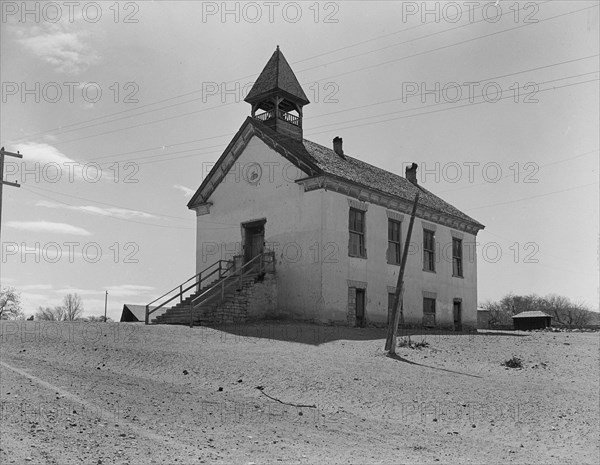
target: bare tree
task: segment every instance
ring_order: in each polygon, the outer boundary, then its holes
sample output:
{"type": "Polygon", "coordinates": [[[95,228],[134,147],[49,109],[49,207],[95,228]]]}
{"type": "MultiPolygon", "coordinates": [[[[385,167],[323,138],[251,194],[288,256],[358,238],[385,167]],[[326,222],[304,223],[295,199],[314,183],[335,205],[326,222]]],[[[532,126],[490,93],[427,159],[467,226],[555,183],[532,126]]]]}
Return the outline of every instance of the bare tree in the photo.
{"type": "Polygon", "coordinates": [[[105,318],[102,314],[102,316],[90,316],[83,319],[87,321],[90,322],[113,322],[113,320],[109,317],[105,318]]]}
{"type": "Polygon", "coordinates": [[[15,288],[11,287],[3,288],[0,294],[0,320],[7,319],[17,319],[23,316],[23,312],[21,306],[21,302],[20,295],[15,288]]]}
{"type": "Polygon", "coordinates": [[[538,310],[546,313],[553,317],[553,324],[556,325],[579,328],[588,325],[591,321],[593,313],[583,304],[573,302],[566,297],[552,294],[544,297],[541,297],[534,294],[523,296],[518,296],[510,294],[505,296],[497,302],[487,302],[482,305],[489,310],[489,322],[491,326],[506,325],[512,324],[512,316],[525,311],[533,311],[538,310]]]}
{"type": "Polygon", "coordinates": [[[81,297],[76,293],[72,294],[67,294],[64,298],[64,302],[63,306],[65,311],[65,320],[71,321],[76,320],[80,318],[83,311],[83,303],[81,297]]]}
{"type": "Polygon", "coordinates": [[[53,308],[47,307],[43,307],[39,306],[37,311],[35,315],[35,320],[56,321],[65,321],[65,309],[61,306],[57,306],[53,308]]]}
{"type": "Polygon", "coordinates": [[[568,298],[556,295],[548,295],[542,299],[542,309],[553,317],[554,322],[564,326],[581,328],[585,326],[591,321],[591,313],[583,304],[570,301],[568,298]]]}

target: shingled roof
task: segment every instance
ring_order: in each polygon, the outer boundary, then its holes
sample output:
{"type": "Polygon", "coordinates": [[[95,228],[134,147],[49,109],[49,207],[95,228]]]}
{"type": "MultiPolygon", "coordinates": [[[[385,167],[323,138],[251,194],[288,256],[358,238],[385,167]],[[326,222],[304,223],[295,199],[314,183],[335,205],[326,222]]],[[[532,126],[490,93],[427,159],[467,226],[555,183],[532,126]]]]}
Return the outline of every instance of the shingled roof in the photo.
{"type": "MultiPolygon", "coordinates": [[[[349,182],[369,190],[375,190],[387,195],[412,203],[417,192],[420,192],[419,206],[441,213],[471,224],[475,229],[484,229],[483,225],[435,195],[420,185],[415,185],[403,177],[350,156],[345,153],[343,158],[333,150],[329,148],[305,139],[299,140],[276,132],[258,120],[248,117],[225,151],[188,204],[189,209],[201,203],[206,202],[216,186],[212,180],[214,175],[221,171],[220,165],[224,161],[225,157],[243,134],[250,130],[274,150],[290,160],[311,177],[318,176],[326,176],[349,182]]],[[[238,155],[242,150],[237,150],[238,155]]]]}
{"type": "Polygon", "coordinates": [[[324,174],[329,175],[361,185],[366,188],[375,189],[386,194],[413,202],[416,192],[420,192],[419,204],[468,222],[472,223],[482,229],[483,225],[421,186],[416,186],[404,177],[385,170],[348,155],[345,151],[343,158],[332,149],[306,139],[300,141],[275,132],[260,121],[250,118],[250,123],[258,130],[262,132],[310,164],[315,164],[319,171],[315,175],[324,174]]]}
{"type": "Polygon", "coordinates": [[[302,88],[287,61],[277,45],[277,48],[269,60],[259,76],[245,99],[246,102],[251,103],[258,101],[270,93],[278,91],[283,91],[296,99],[304,105],[310,103],[302,88]]]}
{"type": "MultiPolygon", "coordinates": [[[[145,320],[146,305],[124,304],[123,307],[120,322],[144,322],[145,320]]],[[[151,320],[162,314],[166,312],[167,308],[163,308],[158,310],[151,314],[151,320]]],[[[156,308],[156,306],[151,306],[150,309],[156,308]]]]}
{"type": "Polygon", "coordinates": [[[512,318],[531,318],[548,317],[553,318],[549,315],[541,311],[525,311],[518,314],[512,316],[512,318]]]}
{"type": "Polygon", "coordinates": [[[420,191],[420,204],[470,222],[477,223],[482,227],[478,222],[443,200],[421,186],[416,186],[405,178],[345,154],[343,159],[331,149],[305,139],[303,143],[307,151],[325,173],[339,177],[367,187],[373,188],[390,195],[407,200],[413,200],[417,191],[420,191]]]}

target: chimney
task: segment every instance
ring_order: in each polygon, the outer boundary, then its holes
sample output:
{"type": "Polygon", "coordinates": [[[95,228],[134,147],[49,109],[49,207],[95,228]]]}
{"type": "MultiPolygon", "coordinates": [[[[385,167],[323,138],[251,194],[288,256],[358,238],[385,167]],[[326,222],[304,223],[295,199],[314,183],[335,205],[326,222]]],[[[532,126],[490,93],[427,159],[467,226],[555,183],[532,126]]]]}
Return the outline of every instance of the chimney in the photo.
{"type": "Polygon", "coordinates": [[[406,167],[405,172],[405,178],[413,184],[416,185],[418,184],[417,179],[417,170],[418,166],[416,163],[412,163],[411,167],[406,167]]]}
{"type": "Polygon", "coordinates": [[[341,158],[345,159],[342,146],[343,142],[342,138],[336,136],[333,140],[333,149],[337,155],[338,154],[341,158]]]}

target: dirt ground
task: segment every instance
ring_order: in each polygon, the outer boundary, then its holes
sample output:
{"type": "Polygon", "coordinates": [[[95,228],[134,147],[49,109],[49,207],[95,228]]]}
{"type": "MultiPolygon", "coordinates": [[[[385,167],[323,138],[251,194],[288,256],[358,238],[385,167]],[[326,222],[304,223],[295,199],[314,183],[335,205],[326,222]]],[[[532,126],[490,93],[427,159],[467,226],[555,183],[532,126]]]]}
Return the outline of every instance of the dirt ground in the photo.
{"type": "Polygon", "coordinates": [[[44,323],[32,322],[1,322],[0,396],[1,408],[0,463],[87,464],[169,464],[224,463],[245,464],[506,463],[578,464],[599,462],[599,333],[507,332],[467,334],[412,332],[411,341],[425,340],[430,346],[421,349],[399,348],[396,359],[385,356],[385,330],[331,327],[277,322],[217,329],[117,323],[44,323]],[[523,369],[505,368],[501,363],[515,355],[523,360],[523,369]]]}

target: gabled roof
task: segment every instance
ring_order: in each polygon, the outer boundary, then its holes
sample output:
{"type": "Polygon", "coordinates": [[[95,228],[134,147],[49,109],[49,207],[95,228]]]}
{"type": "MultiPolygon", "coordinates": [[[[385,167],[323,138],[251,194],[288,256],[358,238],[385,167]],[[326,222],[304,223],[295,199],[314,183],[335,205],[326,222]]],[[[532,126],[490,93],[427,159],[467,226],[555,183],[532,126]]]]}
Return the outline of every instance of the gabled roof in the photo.
{"type": "Polygon", "coordinates": [[[531,318],[548,317],[553,318],[549,315],[541,311],[525,311],[518,314],[512,316],[512,318],[531,318]]]}
{"type": "MultiPolygon", "coordinates": [[[[123,307],[120,322],[133,322],[137,320],[139,322],[145,322],[146,305],[124,304],[123,307]]],[[[151,314],[151,320],[162,314],[166,312],[167,308],[163,308],[151,314]]],[[[156,306],[151,306],[150,309],[156,308],[156,306]]]]}
{"type": "Polygon", "coordinates": [[[255,135],[273,149],[286,158],[311,177],[323,176],[354,184],[368,190],[373,190],[402,201],[412,202],[417,192],[420,191],[419,212],[426,210],[440,213],[469,224],[474,229],[484,229],[483,225],[421,186],[416,186],[405,178],[344,154],[344,159],[331,149],[308,140],[299,140],[276,132],[258,120],[248,117],[193,197],[188,204],[189,209],[209,201],[211,194],[226,174],[228,167],[223,166],[226,158],[230,164],[240,155],[250,138],[255,135]],[[234,150],[236,155],[230,156],[234,150]]]}
{"type": "Polygon", "coordinates": [[[369,187],[401,199],[412,201],[419,190],[420,194],[419,205],[428,207],[434,210],[442,212],[468,222],[477,224],[482,227],[478,222],[443,200],[421,186],[416,186],[405,178],[350,156],[344,153],[344,158],[340,157],[334,150],[304,139],[303,143],[306,149],[317,162],[317,164],[325,173],[369,187]]]}
{"type": "Polygon", "coordinates": [[[304,105],[310,103],[290,66],[277,45],[277,48],[269,60],[259,76],[245,99],[246,102],[251,103],[255,102],[267,95],[279,91],[283,91],[296,99],[304,105]]]}

